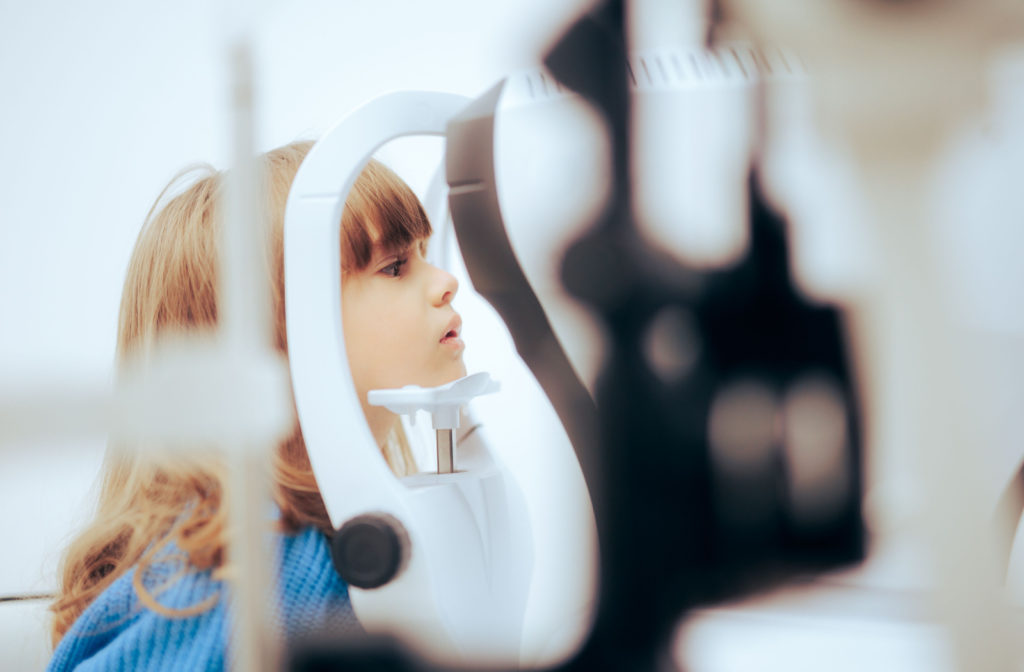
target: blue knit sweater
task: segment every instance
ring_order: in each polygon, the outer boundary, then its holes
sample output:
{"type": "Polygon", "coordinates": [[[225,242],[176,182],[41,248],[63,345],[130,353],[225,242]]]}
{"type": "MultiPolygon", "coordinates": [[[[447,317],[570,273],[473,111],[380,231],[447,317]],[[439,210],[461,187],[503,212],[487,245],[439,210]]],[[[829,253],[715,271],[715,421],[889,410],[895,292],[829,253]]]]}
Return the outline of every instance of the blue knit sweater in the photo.
{"type": "MultiPolygon", "coordinates": [[[[141,606],[132,584],[135,567],[120,577],[91,603],[61,640],[48,667],[49,671],[136,670],[223,670],[226,666],[225,647],[229,630],[229,602],[223,582],[213,579],[210,571],[190,571],[174,547],[159,555],[146,572],[142,582],[163,606],[179,609],[215,599],[211,608],[189,618],[170,618],[141,606]]],[[[274,621],[286,637],[291,638],[327,629],[340,633],[359,631],[360,627],[351,608],[346,585],[333,570],[327,539],[314,528],[308,528],[296,535],[279,535],[278,599],[274,607],[274,621]]]]}

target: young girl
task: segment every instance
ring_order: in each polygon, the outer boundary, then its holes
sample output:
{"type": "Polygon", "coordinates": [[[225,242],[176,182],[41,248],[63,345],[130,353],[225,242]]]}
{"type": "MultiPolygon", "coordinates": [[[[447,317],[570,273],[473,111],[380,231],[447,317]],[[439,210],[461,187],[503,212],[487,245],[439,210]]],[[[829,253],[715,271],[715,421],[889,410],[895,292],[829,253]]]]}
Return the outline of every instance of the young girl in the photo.
{"type": "MultiPolygon", "coordinates": [[[[228,601],[222,575],[225,565],[225,472],[218,458],[160,458],[121,445],[108,450],[96,518],[71,545],[63,560],[60,591],[54,606],[52,670],[68,670],[88,661],[89,669],[222,669],[226,660],[228,601]]],[[[431,228],[422,207],[408,186],[382,164],[372,160],[357,180],[347,200],[341,223],[343,323],[352,376],[370,428],[391,468],[399,476],[416,470],[396,416],[384,409],[364,405],[368,390],[410,384],[437,385],[465,375],[459,317],[450,306],[458,285],[453,276],[427,263],[423,257],[431,228]]],[[[217,322],[217,239],[223,175],[207,167],[205,175],[161,206],[163,193],[148,216],[131,258],[121,304],[117,353],[118,367],[148,353],[160,337],[173,332],[210,330],[217,322]]],[[[286,636],[328,628],[340,631],[358,629],[345,586],[332,567],[327,536],[333,532],[296,421],[292,435],[277,447],[272,463],[273,493],[278,509],[278,578],[275,620],[286,636]]],[[[286,355],[282,234],[285,204],[293,178],[312,143],[286,145],[261,157],[266,177],[265,206],[269,221],[269,267],[277,349],[286,355]]]]}

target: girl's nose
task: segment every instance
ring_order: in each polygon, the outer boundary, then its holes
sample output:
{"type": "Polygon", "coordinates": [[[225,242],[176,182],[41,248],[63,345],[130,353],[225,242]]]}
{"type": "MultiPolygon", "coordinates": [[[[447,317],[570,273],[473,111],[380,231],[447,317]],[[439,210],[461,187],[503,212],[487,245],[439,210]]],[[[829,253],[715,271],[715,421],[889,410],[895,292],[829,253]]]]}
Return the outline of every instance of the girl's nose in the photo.
{"type": "Polygon", "coordinates": [[[451,303],[458,290],[458,280],[449,272],[435,266],[431,266],[434,273],[434,287],[433,291],[434,303],[439,307],[451,303]]]}

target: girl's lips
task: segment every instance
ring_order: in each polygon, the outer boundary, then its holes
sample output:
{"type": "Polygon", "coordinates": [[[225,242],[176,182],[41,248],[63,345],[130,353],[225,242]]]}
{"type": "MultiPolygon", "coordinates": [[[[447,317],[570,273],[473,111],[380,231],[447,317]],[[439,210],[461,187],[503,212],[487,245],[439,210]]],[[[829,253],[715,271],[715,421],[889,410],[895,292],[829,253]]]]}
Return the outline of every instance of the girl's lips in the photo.
{"type": "Polygon", "coordinates": [[[461,317],[456,313],[450,321],[443,336],[440,340],[440,345],[453,349],[455,353],[461,353],[465,347],[464,340],[460,337],[460,333],[462,322],[461,317]]]}
{"type": "Polygon", "coordinates": [[[441,343],[445,343],[451,340],[460,340],[459,337],[462,324],[461,317],[456,313],[449,322],[440,340],[441,343]]]}
{"type": "Polygon", "coordinates": [[[456,336],[443,338],[441,342],[442,346],[448,347],[452,348],[458,352],[461,352],[465,347],[464,341],[460,337],[456,336]]]}

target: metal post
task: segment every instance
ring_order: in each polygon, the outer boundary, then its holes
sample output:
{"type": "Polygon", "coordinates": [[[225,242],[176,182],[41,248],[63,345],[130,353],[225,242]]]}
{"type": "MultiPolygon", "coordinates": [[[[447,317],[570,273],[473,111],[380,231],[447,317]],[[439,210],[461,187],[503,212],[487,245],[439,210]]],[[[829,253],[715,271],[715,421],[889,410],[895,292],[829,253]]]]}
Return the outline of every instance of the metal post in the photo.
{"type": "Polygon", "coordinates": [[[437,453],[438,473],[453,473],[455,470],[454,458],[455,444],[455,439],[454,430],[450,429],[436,429],[437,443],[437,453]]]}
{"type": "MultiPolygon", "coordinates": [[[[253,74],[250,43],[243,37],[236,37],[229,46],[229,63],[231,78],[231,121],[233,136],[233,161],[227,184],[227,199],[221,248],[220,337],[227,357],[238,357],[243,363],[252,358],[252,364],[271,349],[269,291],[263,267],[265,236],[259,167],[254,151],[253,74]]],[[[228,563],[232,569],[232,604],[233,632],[230,649],[231,668],[240,671],[270,671],[278,668],[279,649],[274,629],[270,626],[268,609],[273,581],[270,547],[267,542],[268,520],[266,514],[269,497],[268,468],[271,446],[269,442],[230,442],[227,446],[229,474],[229,534],[228,563]]]]}

